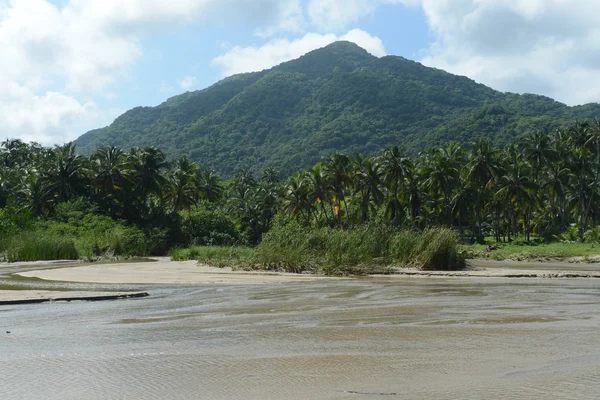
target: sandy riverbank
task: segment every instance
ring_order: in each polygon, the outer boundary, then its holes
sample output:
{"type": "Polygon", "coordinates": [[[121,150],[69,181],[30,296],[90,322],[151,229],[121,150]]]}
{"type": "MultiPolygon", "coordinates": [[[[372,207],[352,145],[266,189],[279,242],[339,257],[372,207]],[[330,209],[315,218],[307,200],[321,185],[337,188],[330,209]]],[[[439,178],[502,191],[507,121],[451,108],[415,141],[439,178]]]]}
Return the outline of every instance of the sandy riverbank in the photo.
{"type": "MultiPolygon", "coordinates": [[[[152,262],[100,264],[23,272],[16,274],[25,277],[53,281],[112,284],[258,284],[317,281],[341,278],[331,278],[319,276],[279,273],[235,271],[201,265],[194,261],[175,262],[162,258],[152,262]]],[[[396,276],[432,277],[523,278],[600,278],[600,264],[542,263],[479,261],[472,261],[468,269],[463,271],[423,271],[412,269],[397,269],[397,275],[385,275],[392,279],[396,276]]]]}
{"type": "Polygon", "coordinates": [[[153,262],[101,264],[64,268],[29,271],[16,274],[28,278],[38,278],[42,280],[87,283],[122,284],[264,284],[271,283],[304,282],[333,279],[319,276],[281,273],[253,272],[236,271],[200,265],[195,261],[174,262],[163,257],[153,262]]]}

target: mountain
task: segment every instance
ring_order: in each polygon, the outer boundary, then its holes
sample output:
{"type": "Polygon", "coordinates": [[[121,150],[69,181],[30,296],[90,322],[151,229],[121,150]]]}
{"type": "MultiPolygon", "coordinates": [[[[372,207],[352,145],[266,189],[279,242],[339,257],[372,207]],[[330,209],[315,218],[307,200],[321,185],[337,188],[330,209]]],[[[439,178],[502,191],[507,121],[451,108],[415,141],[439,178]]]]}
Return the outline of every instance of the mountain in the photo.
{"type": "Polygon", "coordinates": [[[570,107],[546,97],[528,94],[522,95],[498,92],[465,77],[453,75],[398,56],[375,57],[356,45],[348,42],[338,42],[311,52],[300,58],[261,72],[236,75],[225,79],[206,89],[173,97],[157,107],[137,107],[123,114],[108,127],[88,132],[75,141],[80,150],[87,154],[100,147],[110,145],[123,147],[154,146],[162,149],[171,157],[185,154],[205,168],[213,168],[228,177],[245,167],[260,171],[267,164],[287,173],[312,165],[325,155],[337,151],[370,155],[391,144],[399,144],[413,153],[425,148],[451,141],[466,143],[479,136],[489,136],[497,146],[511,142],[526,131],[554,129],[572,121],[600,116],[600,104],[570,107]]]}

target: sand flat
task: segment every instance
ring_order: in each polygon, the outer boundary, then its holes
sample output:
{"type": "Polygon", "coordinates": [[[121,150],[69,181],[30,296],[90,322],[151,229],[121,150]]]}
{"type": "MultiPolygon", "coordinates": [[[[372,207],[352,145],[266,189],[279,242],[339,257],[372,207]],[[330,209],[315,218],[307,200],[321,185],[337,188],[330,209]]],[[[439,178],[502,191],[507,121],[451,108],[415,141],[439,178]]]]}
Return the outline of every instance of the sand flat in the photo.
{"type": "Polygon", "coordinates": [[[18,273],[19,276],[54,281],[86,283],[121,284],[259,284],[297,282],[305,282],[334,279],[320,276],[280,273],[232,271],[231,269],[223,269],[200,265],[196,261],[174,262],[163,258],[153,262],[104,264],[31,271],[18,273]]]}

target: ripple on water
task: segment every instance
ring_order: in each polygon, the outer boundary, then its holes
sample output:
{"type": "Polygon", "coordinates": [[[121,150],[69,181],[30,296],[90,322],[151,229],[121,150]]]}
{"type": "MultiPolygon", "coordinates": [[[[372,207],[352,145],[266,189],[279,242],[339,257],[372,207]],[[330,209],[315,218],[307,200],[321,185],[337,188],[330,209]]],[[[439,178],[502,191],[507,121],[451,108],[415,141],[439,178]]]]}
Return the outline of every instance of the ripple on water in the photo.
{"type": "Polygon", "coordinates": [[[600,347],[598,341],[597,286],[582,282],[517,284],[473,284],[471,280],[427,281],[414,280],[393,282],[361,281],[217,288],[209,286],[161,288],[144,300],[107,303],[52,304],[37,306],[0,308],[0,369],[2,398],[53,399],[113,399],[138,397],[168,399],[326,399],[373,398],[372,393],[399,393],[402,398],[429,399],[536,398],[551,399],[600,398],[600,347]],[[11,325],[11,335],[2,335],[2,325],[11,325]]]}

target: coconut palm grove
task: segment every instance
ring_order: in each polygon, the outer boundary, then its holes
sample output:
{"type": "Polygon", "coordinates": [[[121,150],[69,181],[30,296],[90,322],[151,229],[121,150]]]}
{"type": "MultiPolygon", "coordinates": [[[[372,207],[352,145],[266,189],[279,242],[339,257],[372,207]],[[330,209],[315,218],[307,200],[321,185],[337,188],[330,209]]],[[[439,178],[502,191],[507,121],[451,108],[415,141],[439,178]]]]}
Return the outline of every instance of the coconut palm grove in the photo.
{"type": "MultiPolygon", "coordinates": [[[[0,147],[0,251],[7,260],[89,258],[162,254],[192,246],[210,246],[259,247],[263,241],[278,245],[282,251],[295,247],[331,249],[326,241],[339,235],[337,246],[350,253],[349,247],[355,239],[361,254],[376,259],[384,255],[386,265],[402,259],[398,254],[398,234],[405,240],[410,237],[445,235],[450,241],[477,242],[505,242],[600,241],[600,121],[577,123],[550,133],[535,131],[525,134],[514,144],[495,148],[486,137],[464,145],[451,143],[410,156],[399,146],[389,146],[372,158],[357,154],[333,153],[312,167],[283,178],[275,169],[266,167],[259,175],[245,169],[229,180],[214,171],[201,168],[185,156],[170,161],[161,150],[151,147],[124,150],[114,147],[101,148],[88,157],[79,154],[73,142],[52,148],[17,140],[5,140],[0,147]],[[296,238],[306,234],[311,236],[300,246],[296,238]],[[369,244],[369,237],[378,239],[369,244]]],[[[262,249],[262,266],[285,266],[293,263],[267,257],[262,249]]],[[[345,264],[359,264],[363,261],[342,259],[345,264]]]]}

